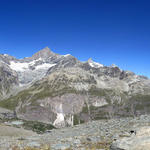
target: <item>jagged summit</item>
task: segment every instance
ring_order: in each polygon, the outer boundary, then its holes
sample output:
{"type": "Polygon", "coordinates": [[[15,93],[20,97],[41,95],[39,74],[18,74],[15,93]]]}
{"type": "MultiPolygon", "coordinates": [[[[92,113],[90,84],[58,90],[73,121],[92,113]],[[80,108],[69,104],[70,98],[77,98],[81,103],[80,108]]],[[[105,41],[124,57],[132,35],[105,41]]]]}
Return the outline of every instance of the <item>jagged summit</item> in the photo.
{"type": "Polygon", "coordinates": [[[88,62],[91,67],[98,68],[105,66],[101,64],[93,61],[92,58],[89,58],[87,62],[88,62]]]}
{"type": "Polygon", "coordinates": [[[50,49],[51,48],[46,47],[45,48],[39,51],[32,56],[32,58],[37,59],[42,58],[46,58],[57,55],[50,49]]]}
{"type": "MultiPolygon", "coordinates": [[[[0,56],[0,62],[4,63],[4,65],[8,65],[8,67],[17,73],[19,82],[21,86],[24,86],[31,83],[36,81],[42,78],[46,75],[49,70],[53,70],[53,67],[56,66],[56,68],[64,68],[69,66],[73,66],[78,62],[76,58],[69,54],[65,55],[60,55],[53,52],[50,48],[46,47],[41,50],[37,52],[31,57],[26,57],[23,59],[17,59],[12,57],[5,54],[7,56],[1,55],[0,56]]],[[[55,68],[54,69],[55,71],[55,68]]]]}

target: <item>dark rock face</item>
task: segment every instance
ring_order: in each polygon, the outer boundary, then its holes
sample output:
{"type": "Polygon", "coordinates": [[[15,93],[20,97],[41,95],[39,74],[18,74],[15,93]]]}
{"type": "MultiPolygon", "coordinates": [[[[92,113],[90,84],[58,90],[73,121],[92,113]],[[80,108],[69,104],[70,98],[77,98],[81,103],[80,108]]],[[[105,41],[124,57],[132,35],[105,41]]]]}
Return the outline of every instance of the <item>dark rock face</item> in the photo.
{"type": "Polygon", "coordinates": [[[14,119],[18,117],[16,115],[15,112],[2,108],[0,108],[0,119],[14,119]]]}
{"type": "Polygon", "coordinates": [[[74,57],[70,55],[64,58],[60,58],[55,60],[54,63],[56,63],[56,65],[48,69],[50,70],[47,71],[47,75],[48,75],[53,72],[54,72],[63,68],[67,68],[76,66],[81,63],[74,57]]]}

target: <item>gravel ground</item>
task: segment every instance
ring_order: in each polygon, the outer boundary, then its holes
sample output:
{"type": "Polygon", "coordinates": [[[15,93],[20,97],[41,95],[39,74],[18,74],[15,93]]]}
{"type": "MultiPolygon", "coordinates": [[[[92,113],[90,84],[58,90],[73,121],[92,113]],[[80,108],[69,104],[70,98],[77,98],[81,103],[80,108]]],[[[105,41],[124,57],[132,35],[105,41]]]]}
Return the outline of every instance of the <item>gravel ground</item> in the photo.
{"type": "Polygon", "coordinates": [[[39,135],[30,131],[25,130],[21,128],[17,128],[11,127],[4,125],[0,125],[0,150],[10,150],[10,147],[17,146],[21,149],[25,147],[41,147],[42,145],[46,145],[50,146],[52,150],[63,150],[71,149],[75,150],[94,149],[108,150],[112,144],[116,140],[118,140],[123,137],[130,137],[131,135],[129,134],[130,130],[134,130],[138,131],[140,127],[148,127],[150,124],[150,116],[144,116],[133,118],[128,118],[116,119],[106,120],[94,121],[79,125],[72,127],[68,127],[60,129],[54,129],[48,133],[46,133],[39,135]]]}

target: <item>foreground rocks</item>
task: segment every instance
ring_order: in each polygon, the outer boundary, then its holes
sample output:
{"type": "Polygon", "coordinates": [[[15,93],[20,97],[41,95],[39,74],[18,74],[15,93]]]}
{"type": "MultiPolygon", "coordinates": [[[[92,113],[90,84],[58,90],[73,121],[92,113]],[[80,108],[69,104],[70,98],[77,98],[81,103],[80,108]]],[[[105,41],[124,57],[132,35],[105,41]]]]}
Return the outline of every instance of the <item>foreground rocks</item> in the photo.
{"type": "Polygon", "coordinates": [[[142,127],[138,129],[136,135],[133,134],[132,136],[123,137],[119,139],[114,142],[113,143],[111,147],[111,150],[121,149],[124,150],[150,150],[150,127],[146,126],[147,127],[142,127]]]}
{"type": "Polygon", "coordinates": [[[31,131],[27,131],[21,128],[16,128],[9,126],[4,125],[0,124],[0,150],[41,150],[51,150],[49,149],[56,150],[86,150],[90,149],[97,150],[95,149],[112,150],[150,150],[150,126],[149,128],[150,122],[150,116],[142,116],[137,118],[128,118],[116,119],[106,120],[94,121],[80,125],[72,127],[51,130],[46,133],[42,134],[37,134],[31,131]],[[137,134],[130,134],[130,130],[135,130],[137,134]],[[11,133],[10,135],[9,129],[11,129],[11,133]]]}

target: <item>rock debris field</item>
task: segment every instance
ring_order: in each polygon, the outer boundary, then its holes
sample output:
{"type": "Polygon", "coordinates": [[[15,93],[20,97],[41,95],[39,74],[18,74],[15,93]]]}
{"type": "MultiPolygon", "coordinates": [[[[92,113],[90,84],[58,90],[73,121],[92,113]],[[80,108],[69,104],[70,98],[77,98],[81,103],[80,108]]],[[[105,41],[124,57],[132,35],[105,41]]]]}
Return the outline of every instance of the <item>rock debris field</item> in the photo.
{"type": "Polygon", "coordinates": [[[98,149],[103,150],[150,150],[150,116],[144,115],[139,117],[133,118],[126,118],[118,119],[104,120],[94,121],[82,124],[76,126],[50,130],[43,134],[38,134],[32,131],[23,129],[22,127],[15,127],[5,123],[0,123],[0,150],[90,150],[90,149],[94,150],[98,149]]]}

